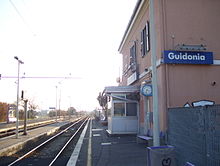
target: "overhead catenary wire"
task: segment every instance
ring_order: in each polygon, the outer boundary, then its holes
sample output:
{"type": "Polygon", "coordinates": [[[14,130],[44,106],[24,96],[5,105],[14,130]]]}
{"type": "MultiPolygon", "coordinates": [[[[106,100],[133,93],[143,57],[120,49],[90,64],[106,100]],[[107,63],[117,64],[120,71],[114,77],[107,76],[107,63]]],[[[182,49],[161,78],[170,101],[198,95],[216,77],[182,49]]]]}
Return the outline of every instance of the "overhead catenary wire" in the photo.
{"type": "MultiPolygon", "coordinates": [[[[24,79],[83,79],[80,77],[64,77],[60,76],[62,77],[56,76],[23,76],[19,78],[24,79]]],[[[3,79],[18,78],[15,76],[4,76],[2,74],[0,78],[3,79]]]]}
{"type": "Polygon", "coordinates": [[[36,34],[35,34],[30,26],[26,20],[22,15],[16,6],[12,1],[13,0],[9,0],[9,1],[18,15],[21,19],[22,21],[27,27],[33,35],[34,36],[36,36],[36,34]]]}

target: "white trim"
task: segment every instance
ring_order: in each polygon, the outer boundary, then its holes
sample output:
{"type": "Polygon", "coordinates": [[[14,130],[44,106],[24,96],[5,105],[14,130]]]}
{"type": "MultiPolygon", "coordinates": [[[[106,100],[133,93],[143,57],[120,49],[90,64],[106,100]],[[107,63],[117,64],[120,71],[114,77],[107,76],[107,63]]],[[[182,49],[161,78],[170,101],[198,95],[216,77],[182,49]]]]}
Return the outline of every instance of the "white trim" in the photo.
{"type": "MultiPolygon", "coordinates": [[[[142,78],[152,70],[152,66],[151,66],[147,68],[148,70],[143,72],[139,75],[139,79],[141,79],[142,78]]],[[[156,63],[156,65],[158,68],[161,64],[161,59],[158,59],[156,63]]]]}
{"type": "MultiPolygon", "coordinates": [[[[152,67],[151,65],[148,69],[147,67],[148,71],[146,71],[142,72],[139,76],[139,79],[143,78],[143,77],[149,73],[152,69],[152,67]]],[[[213,65],[220,65],[220,60],[213,60],[213,65]]],[[[160,66],[162,58],[161,60],[160,58],[157,62],[157,67],[160,66]]]]}
{"type": "MultiPolygon", "coordinates": [[[[73,153],[71,155],[69,160],[68,161],[67,166],[75,166],[77,162],[78,158],[83,142],[88,126],[90,121],[91,121],[90,126],[92,125],[92,121],[90,120],[89,122],[89,119],[85,127],[82,132],[78,141],[75,148],[74,149],[73,153]]],[[[90,131],[91,133],[91,128],[90,131]]]]}
{"type": "Polygon", "coordinates": [[[149,74],[149,71],[145,71],[143,72],[139,75],[139,79],[140,79],[146,75],[148,72],[149,74]]]}
{"type": "Polygon", "coordinates": [[[213,60],[213,65],[220,65],[220,60],[213,60]]]}
{"type": "Polygon", "coordinates": [[[126,40],[133,26],[138,14],[139,14],[139,12],[145,0],[143,0],[139,6],[137,12],[135,14],[134,19],[133,17],[132,22],[128,29],[128,30],[123,40],[121,46],[120,44],[119,52],[121,52],[122,48],[123,47],[126,40]]]}
{"type": "Polygon", "coordinates": [[[131,85],[133,83],[138,79],[137,76],[137,72],[135,72],[127,78],[127,85],[131,85]]]}

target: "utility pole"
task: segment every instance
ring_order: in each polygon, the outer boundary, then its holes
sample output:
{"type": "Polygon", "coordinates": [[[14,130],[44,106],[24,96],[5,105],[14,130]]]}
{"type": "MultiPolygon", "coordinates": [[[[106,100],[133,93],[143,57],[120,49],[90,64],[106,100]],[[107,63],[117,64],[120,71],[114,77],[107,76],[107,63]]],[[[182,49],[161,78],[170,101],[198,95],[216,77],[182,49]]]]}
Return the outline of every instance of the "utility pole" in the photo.
{"type": "Polygon", "coordinates": [[[149,4],[150,12],[150,32],[151,54],[152,72],[152,77],[153,95],[153,145],[156,146],[160,146],[160,141],[159,134],[160,130],[159,125],[159,120],[158,103],[158,97],[157,80],[157,68],[156,64],[157,58],[156,48],[157,50],[156,43],[156,35],[155,28],[154,11],[154,0],[150,0],[150,6],[149,4]]]}
{"type": "Polygon", "coordinates": [[[16,114],[16,138],[18,138],[19,123],[19,83],[20,75],[19,77],[20,73],[20,64],[24,64],[25,63],[20,60],[19,59],[16,55],[14,58],[15,59],[18,61],[18,68],[17,83],[17,99],[16,114]]]}

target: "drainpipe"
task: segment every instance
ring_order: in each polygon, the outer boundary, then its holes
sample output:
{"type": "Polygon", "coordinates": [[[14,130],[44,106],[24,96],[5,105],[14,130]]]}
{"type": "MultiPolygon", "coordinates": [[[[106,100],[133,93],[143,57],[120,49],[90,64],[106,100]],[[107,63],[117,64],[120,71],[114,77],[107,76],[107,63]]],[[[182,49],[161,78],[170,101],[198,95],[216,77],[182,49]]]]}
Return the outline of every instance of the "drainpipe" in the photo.
{"type": "Polygon", "coordinates": [[[151,46],[151,54],[152,72],[152,77],[153,95],[153,145],[156,146],[160,146],[160,142],[159,133],[160,129],[159,128],[159,120],[158,103],[158,97],[157,80],[157,72],[156,63],[157,59],[156,52],[157,47],[156,46],[156,37],[155,28],[154,11],[154,0],[150,0],[149,3],[150,1],[149,9],[150,7],[150,36],[151,36],[150,40],[151,46]]]}

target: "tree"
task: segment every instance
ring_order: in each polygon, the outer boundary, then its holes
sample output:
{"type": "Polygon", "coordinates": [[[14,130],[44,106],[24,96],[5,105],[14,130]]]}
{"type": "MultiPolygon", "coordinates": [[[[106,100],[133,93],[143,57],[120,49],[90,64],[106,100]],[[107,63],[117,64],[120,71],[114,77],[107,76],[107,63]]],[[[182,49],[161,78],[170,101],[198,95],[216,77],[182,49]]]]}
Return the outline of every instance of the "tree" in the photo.
{"type": "Polygon", "coordinates": [[[53,117],[56,116],[56,111],[55,110],[51,110],[50,112],[49,110],[49,117],[53,117]]]}
{"type": "Polygon", "coordinates": [[[106,120],[108,115],[107,114],[108,109],[107,111],[108,107],[108,97],[107,96],[102,94],[103,93],[99,93],[99,96],[97,98],[98,101],[103,110],[104,110],[105,114],[105,118],[106,120]]]}
{"type": "Polygon", "coordinates": [[[76,109],[74,107],[70,107],[68,110],[69,115],[76,115],[77,113],[76,109]]]}
{"type": "Polygon", "coordinates": [[[40,107],[36,104],[35,103],[34,99],[32,98],[33,99],[28,99],[28,106],[29,110],[35,110],[40,107]]]}
{"type": "Polygon", "coordinates": [[[29,108],[28,113],[28,118],[35,118],[36,115],[36,111],[35,110],[40,107],[35,103],[34,98],[31,99],[28,99],[28,110],[29,108]]]}

